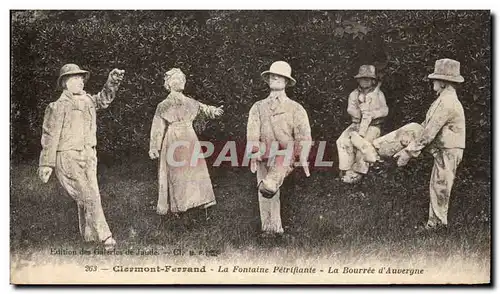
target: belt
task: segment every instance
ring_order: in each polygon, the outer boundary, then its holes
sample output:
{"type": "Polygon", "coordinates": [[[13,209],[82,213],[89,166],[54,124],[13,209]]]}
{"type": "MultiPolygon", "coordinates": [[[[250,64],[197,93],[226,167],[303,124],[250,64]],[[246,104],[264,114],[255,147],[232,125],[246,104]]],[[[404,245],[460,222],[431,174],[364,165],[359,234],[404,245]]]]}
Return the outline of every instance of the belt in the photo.
{"type": "Polygon", "coordinates": [[[176,122],[173,122],[168,125],[168,127],[175,127],[173,128],[180,127],[192,127],[192,122],[190,121],[180,121],[176,122]]]}
{"type": "Polygon", "coordinates": [[[59,150],[57,150],[57,152],[74,151],[80,151],[87,150],[92,149],[90,150],[94,150],[97,148],[94,146],[88,145],[84,145],[83,148],[79,149],[80,148],[74,148],[59,150]]]}

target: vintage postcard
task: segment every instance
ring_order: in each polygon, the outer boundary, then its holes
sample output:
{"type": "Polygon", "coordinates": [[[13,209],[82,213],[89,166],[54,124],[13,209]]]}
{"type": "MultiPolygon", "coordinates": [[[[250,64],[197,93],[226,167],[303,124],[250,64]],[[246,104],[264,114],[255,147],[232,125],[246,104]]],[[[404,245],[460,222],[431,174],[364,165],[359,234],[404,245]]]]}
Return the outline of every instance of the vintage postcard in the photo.
{"type": "Polygon", "coordinates": [[[491,284],[491,133],[491,17],[491,11],[483,10],[11,10],[10,128],[10,280],[12,284],[282,284],[294,285],[399,284],[491,284]]]}

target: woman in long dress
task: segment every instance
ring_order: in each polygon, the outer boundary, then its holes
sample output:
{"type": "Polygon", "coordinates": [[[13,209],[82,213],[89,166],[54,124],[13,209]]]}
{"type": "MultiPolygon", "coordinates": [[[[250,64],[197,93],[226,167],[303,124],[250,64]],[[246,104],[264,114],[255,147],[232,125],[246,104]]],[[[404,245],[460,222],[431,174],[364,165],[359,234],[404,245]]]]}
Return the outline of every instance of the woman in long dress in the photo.
{"type": "Polygon", "coordinates": [[[223,112],[222,107],[208,106],[184,95],[183,92],[186,81],[184,73],[179,68],[174,68],[165,73],[165,88],[170,92],[166,99],[158,104],[153,120],[150,137],[150,148],[149,155],[151,159],[159,158],[159,192],[156,212],[160,215],[165,215],[170,212],[176,215],[189,209],[197,207],[202,208],[207,208],[216,204],[215,196],[205,160],[196,156],[202,152],[196,133],[193,128],[193,122],[199,113],[211,118],[219,117],[223,112]]]}

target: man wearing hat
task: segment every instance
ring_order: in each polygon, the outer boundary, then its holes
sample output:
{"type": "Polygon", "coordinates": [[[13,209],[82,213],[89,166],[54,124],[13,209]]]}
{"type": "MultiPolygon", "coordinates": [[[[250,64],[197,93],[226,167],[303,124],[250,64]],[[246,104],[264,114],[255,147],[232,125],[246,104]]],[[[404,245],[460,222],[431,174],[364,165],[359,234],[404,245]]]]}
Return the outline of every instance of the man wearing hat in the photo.
{"type": "Polygon", "coordinates": [[[112,236],[103,212],[97,180],[96,133],[96,110],[107,108],[114,99],[124,74],[124,70],[112,69],[102,90],[97,95],[90,95],[83,90],[84,84],[89,78],[90,72],[81,69],[77,64],[66,64],[60,70],[58,81],[58,86],[62,91],[60,98],[56,101],[49,104],[45,112],[41,140],[42,150],[40,155],[38,173],[41,180],[46,184],[54,170],[60,183],[71,197],[77,202],[80,232],[84,240],[88,242],[100,242],[107,248],[113,247],[116,243],[112,236]]]}
{"type": "Polygon", "coordinates": [[[460,62],[450,59],[440,59],[435,62],[435,71],[427,77],[433,81],[433,90],[437,93],[438,97],[432,104],[427,112],[425,121],[421,124],[411,123],[393,132],[374,140],[372,146],[353,133],[353,140],[357,146],[364,146],[367,160],[372,161],[377,157],[393,156],[398,159],[397,166],[405,166],[411,158],[417,158],[423,151],[427,151],[434,156],[434,164],[430,181],[430,194],[429,217],[424,229],[433,229],[443,226],[447,226],[447,215],[450,196],[457,169],[462,159],[463,151],[465,147],[465,119],[463,107],[457,96],[455,88],[460,83],[465,82],[460,73],[460,62]]]}
{"type": "Polygon", "coordinates": [[[363,154],[353,146],[350,134],[355,131],[362,136],[369,142],[380,136],[381,131],[380,128],[384,118],[388,115],[388,109],[384,95],[380,88],[380,83],[376,86],[377,80],[376,71],[374,65],[362,65],[359,69],[358,74],[354,77],[358,83],[358,88],[351,92],[348,98],[348,104],[347,111],[351,117],[352,122],[344,131],[336,141],[339,159],[339,168],[342,174],[342,181],[346,183],[355,183],[359,181],[364,174],[368,173],[370,164],[364,160],[363,154]]]}
{"type": "Polygon", "coordinates": [[[270,92],[268,97],[253,104],[250,110],[247,127],[247,141],[253,144],[250,156],[252,160],[251,171],[257,174],[257,184],[261,223],[261,227],[264,236],[283,233],[280,210],[280,188],[286,176],[290,174],[296,164],[300,163],[303,167],[307,177],[309,173],[306,161],[311,147],[311,131],[307,112],[299,103],[287,97],[285,90],[286,86],[294,86],[296,81],[291,75],[292,70],[289,64],[283,61],[277,61],[272,64],[269,70],[265,71],[260,75],[269,86],[270,92]]]}

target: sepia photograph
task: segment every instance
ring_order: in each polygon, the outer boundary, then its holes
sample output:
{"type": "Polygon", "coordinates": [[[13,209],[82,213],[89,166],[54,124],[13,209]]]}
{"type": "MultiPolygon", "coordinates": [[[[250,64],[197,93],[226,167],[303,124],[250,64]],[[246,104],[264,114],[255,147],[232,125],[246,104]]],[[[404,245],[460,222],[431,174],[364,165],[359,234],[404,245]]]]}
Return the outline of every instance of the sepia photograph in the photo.
{"type": "Polygon", "coordinates": [[[10,10],[10,283],[14,285],[66,284],[251,285],[492,285],[492,12],[486,10],[213,10],[10,10]]]}

